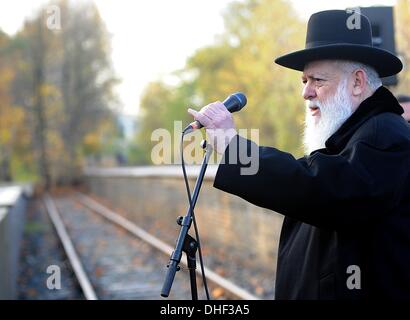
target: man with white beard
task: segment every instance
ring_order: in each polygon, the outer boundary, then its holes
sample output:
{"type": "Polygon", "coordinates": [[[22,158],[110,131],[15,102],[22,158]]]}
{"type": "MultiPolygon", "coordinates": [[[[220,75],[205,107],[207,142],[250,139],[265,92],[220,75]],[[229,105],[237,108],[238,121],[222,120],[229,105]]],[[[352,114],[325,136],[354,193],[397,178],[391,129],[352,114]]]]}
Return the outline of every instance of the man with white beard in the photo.
{"type": "MultiPolygon", "coordinates": [[[[326,140],[339,128],[344,121],[350,117],[354,110],[354,107],[347,91],[347,82],[348,78],[346,77],[339,81],[336,91],[333,95],[322,101],[318,99],[306,100],[306,109],[305,122],[304,139],[303,141],[306,154],[309,154],[315,150],[324,148],[326,140]]],[[[334,67],[342,64],[336,61],[327,61],[325,65],[333,64],[334,67]]],[[[309,65],[306,66],[308,71],[309,65]]]]}
{"type": "Polygon", "coordinates": [[[349,28],[349,14],[341,10],[329,10],[312,15],[308,23],[305,49],[276,58],[275,63],[302,72],[303,96],[306,102],[306,122],[304,138],[306,156],[298,159],[273,147],[260,147],[238,135],[231,115],[220,102],[211,103],[199,111],[187,110],[206,128],[208,140],[223,157],[215,178],[214,187],[241,197],[253,204],[273,210],[285,216],[278,249],[275,299],[410,299],[410,129],[401,115],[404,111],[389,90],[383,87],[380,78],[401,72],[402,64],[396,56],[389,52],[372,46],[370,21],[360,14],[361,28],[349,28]],[[259,170],[254,175],[242,175],[240,170],[249,164],[240,164],[241,153],[254,155],[255,147],[258,151],[259,170]]]}
{"type": "MultiPolygon", "coordinates": [[[[348,119],[358,106],[350,97],[347,85],[349,80],[347,76],[352,72],[359,69],[363,70],[367,78],[369,89],[362,98],[363,100],[372,94],[382,83],[374,69],[366,65],[350,61],[328,60],[326,61],[318,61],[307,64],[304,73],[307,74],[313,70],[319,69],[324,73],[323,69],[327,69],[328,74],[340,74],[341,78],[337,85],[336,92],[332,95],[322,99],[316,98],[308,99],[311,98],[303,93],[303,95],[306,100],[306,108],[304,138],[304,144],[306,155],[314,151],[325,147],[326,140],[348,119]]],[[[307,82],[305,74],[302,78],[303,83],[307,82]]]]}

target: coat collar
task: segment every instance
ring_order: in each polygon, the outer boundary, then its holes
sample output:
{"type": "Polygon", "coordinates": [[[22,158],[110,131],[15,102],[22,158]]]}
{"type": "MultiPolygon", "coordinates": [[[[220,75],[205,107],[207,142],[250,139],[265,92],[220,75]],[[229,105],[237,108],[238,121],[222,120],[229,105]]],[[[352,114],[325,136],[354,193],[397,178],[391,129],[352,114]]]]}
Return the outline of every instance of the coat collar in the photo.
{"type": "Polygon", "coordinates": [[[381,86],[375,91],[373,95],[363,101],[355,111],[342,125],[325,143],[327,151],[332,154],[341,152],[351,137],[362,124],[370,118],[378,114],[385,112],[392,112],[401,115],[404,111],[391,92],[385,87],[381,86]]]}

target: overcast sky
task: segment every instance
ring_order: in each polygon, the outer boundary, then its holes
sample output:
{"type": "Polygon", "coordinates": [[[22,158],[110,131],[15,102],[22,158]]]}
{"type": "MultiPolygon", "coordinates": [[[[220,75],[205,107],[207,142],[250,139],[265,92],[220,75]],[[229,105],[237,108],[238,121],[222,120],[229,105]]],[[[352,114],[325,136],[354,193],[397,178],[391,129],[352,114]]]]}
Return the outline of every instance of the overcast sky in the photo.
{"type": "MultiPolygon", "coordinates": [[[[213,42],[216,35],[222,33],[224,28],[222,14],[227,5],[233,0],[140,0],[136,1],[128,0],[95,0],[101,14],[112,37],[112,60],[117,75],[122,79],[122,83],[117,87],[117,93],[123,105],[124,113],[134,115],[138,112],[140,95],[148,82],[164,76],[175,70],[183,67],[187,58],[197,49],[213,42]]],[[[14,34],[22,25],[25,18],[33,15],[40,5],[49,2],[44,0],[13,0],[0,3],[0,28],[10,34],[14,34]]],[[[394,5],[395,0],[374,1],[368,0],[341,0],[337,1],[319,0],[291,0],[300,15],[306,19],[313,13],[321,10],[374,5],[394,5]]]]}

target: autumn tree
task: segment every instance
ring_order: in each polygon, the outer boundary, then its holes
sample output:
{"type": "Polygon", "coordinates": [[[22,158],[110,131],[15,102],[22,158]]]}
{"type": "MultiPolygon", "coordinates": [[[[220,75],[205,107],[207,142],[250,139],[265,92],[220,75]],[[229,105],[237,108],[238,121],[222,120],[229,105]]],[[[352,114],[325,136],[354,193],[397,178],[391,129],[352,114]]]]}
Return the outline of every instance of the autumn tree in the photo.
{"type": "Polygon", "coordinates": [[[109,35],[95,5],[91,2],[78,3],[74,1],[62,0],[53,4],[61,13],[61,29],[53,30],[47,24],[48,14],[45,6],[40,9],[37,15],[26,21],[24,27],[13,39],[14,46],[15,72],[12,94],[14,102],[24,108],[27,127],[32,131],[31,150],[37,163],[37,171],[45,187],[58,183],[70,183],[79,179],[82,173],[81,168],[88,153],[105,148],[107,143],[112,141],[111,137],[118,134],[115,113],[116,100],[112,90],[117,81],[111,66],[110,55],[109,35]],[[107,132],[103,132],[102,128],[106,128],[107,132]]]}
{"type": "Polygon", "coordinates": [[[138,139],[139,145],[149,152],[150,146],[149,133],[159,127],[167,128],[175,120],[192,121],[191,117],[186,118],[186,110],[189,105],[197,109],[209,102],[223,99],[235,91],[243,91],[248,96],[248,104],[244,111],[235,115],[235,121],[239,128],[255,128],[260,130],[260,143],[274,145],[280,148],[299,155],[303,152],[300,146],[300,138],[304,115],[304,107],[300,94],[301,90],[300,73],[280,68],[273,63],[275,57],[303,46],[306,28],[287,1],[247,0],[233,2],[227,8],[224,16],[226,31],[219,36],[215,44],[200,49],[189,58],[184,69],[177,73],[182,80],[178,86],[170,87],[160,82],[149,85],[141,101],[141,120],[142,130],[138,139]]]}
{"type": "Polygon", "coordinates": [[[112,90],[114,85],[118,82],[111,67],[109,35],[95,5],[91,3],[75,4],[64,0],[60,4],[63,13],[62,18],[64,24],[60,35],[62,53],[61,70],[61,88],[65,119],[61,131],[67,153],[68,177],[78,177],[81,173],[81,157],[85,149],[81,148],[87,136],[89,141],[92,133],[102,126],[109,127],[115,131],[113,108],[116,101],[112,90]]]}
{"type": "Polygon", "coordinates": [[[403,71],[398,75],[399,82],[398,86],[393,90],[397,93],[410,94],[410,0],[398,0],[395,8],[394,13],[396,25],[395,25],[397,44],[397,50],[399,54],[403,61],[404,67],[403,71]]]}
{"type": "Polygon", "coordinates": [[[28,139],[28,131],[25,126],[25,114],[23,109],[14,103],[12,95],[12,86],[15,76],[15,71],[13,67],[12,60],[13,46],[12,41],[7,35],[0,31],[0,181],[10,181],[14,179],[14,174],[12,164],[17,162],[18,165],[27,160],[24,156],[25,151],[27,151],[28,139]]]}

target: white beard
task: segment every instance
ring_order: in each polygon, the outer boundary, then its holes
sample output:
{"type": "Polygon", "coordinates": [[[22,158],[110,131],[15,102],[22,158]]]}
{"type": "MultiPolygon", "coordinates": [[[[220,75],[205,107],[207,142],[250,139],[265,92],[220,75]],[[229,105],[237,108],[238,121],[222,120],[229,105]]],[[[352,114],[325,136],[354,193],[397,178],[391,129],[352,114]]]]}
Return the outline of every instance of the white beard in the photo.
{"type": "Polygon", "coordinates": [[[322,102],[317,100],[306,101],[305,127],[303,141],[304,148],[307,155],[314,151],[325,147],[325,143],[330,136],[337,131],[344,122],[350,117],[353,112],[353,104],[347,90],[347,79],[341,81],[336,90],[336,92],[333,96],[322,102]],[[309,105],[315,106],[320,108],[320,116],[319,121],[315,124],[316,118],[310,115],[309,105]]]}

